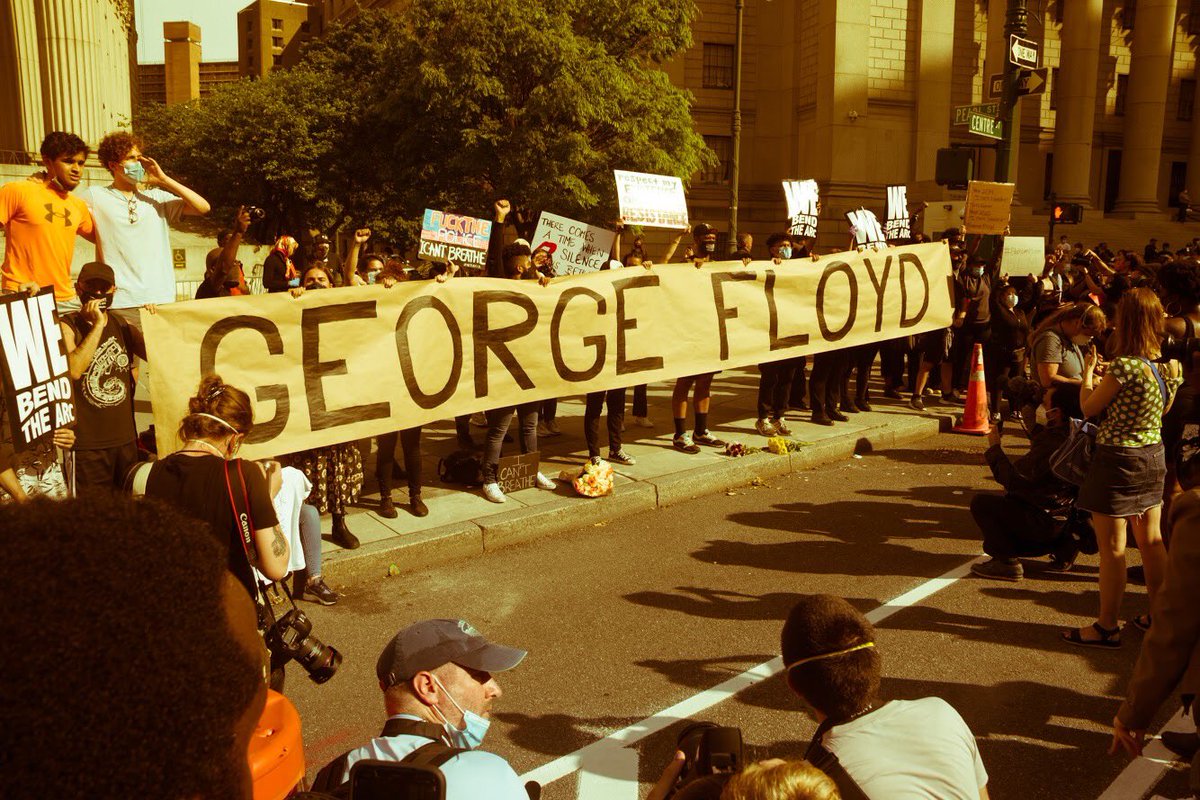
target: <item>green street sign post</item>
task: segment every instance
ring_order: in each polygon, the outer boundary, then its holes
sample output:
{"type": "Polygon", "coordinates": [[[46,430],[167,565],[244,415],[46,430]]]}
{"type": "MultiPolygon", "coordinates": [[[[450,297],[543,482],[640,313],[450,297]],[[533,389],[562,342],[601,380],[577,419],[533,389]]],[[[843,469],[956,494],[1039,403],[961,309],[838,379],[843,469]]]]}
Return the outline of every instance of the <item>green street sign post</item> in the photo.
{"type": "Polygon", "coordinates": [[[1003,139],[1003,124],[1001,120],[978,113],[973,113],[969,114],[968,123],[968,128],[971,133],[998,140],[1003,139]]]}
{"type": "Polygon", "coordinates": [[[952,125],[957,126],[964,126],[968,125],[970,114],[975,113],[994,118],[998,117],[999,113],[999,103],[986,103],[966,106],[959,106],[954,108],[952,125]]]}

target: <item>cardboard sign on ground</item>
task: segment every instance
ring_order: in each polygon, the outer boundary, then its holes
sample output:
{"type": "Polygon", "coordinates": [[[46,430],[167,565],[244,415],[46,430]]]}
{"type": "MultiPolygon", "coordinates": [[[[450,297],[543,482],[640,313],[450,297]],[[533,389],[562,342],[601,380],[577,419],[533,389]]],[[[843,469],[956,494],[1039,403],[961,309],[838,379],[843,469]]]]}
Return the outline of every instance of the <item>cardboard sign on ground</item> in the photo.
{"type": "Polygon", "coordinates": [[[534,452],[528,454],[500,457],[497,468],[498,482],[502,491],[506,494],[524,489],[534,488],[536,484],[536,476],[539,470],[540,460],[540,452],[534,452]]]}

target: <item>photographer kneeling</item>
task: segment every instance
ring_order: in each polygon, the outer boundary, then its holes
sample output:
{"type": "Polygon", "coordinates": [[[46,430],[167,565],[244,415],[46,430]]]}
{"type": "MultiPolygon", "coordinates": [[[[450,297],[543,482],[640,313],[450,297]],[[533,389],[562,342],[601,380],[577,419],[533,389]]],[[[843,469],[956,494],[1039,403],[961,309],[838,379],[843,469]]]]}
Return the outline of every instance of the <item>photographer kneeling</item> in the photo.
{"type": "MultiPolygon", "coordinates": [[[[983,535],[983,550],[991,557],[988,561],[972,565],[972,572],[981,577],[1013,581],[1023,579],[1023,567],[1018,558],[1052,555],[1050,570],[1066,572],[1071,568],[1080,549],[1072,523],[1075,518],[1073,507],[1079,488],[1060,480],[1051,470],[1050,460],[1066,440],[1070,431],[1070,420],[1082,418],[1079,385],[1053,382],[1045,393],[1042,401],[1048,409],[1045,425],[1036,426],[1031,434],[1029,451],[1014,463],[1001,448],[1001,427],[996,424],[988,435],[989,446],[985,457],[995,479],[1005,490],[1005,494],[981,493],[974,496],[969,510],[983,535]]],[[[1086,520],[1076,523],[1081,532],[1090,533],[1090,524],[1086,520]]]]}

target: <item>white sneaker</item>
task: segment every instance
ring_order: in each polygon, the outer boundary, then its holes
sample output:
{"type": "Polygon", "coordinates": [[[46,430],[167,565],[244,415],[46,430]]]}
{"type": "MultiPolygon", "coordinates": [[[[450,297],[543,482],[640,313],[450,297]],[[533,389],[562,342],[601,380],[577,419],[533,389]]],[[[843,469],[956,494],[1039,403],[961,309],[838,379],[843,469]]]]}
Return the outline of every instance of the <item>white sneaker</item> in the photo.
{"type": "Polygon", "coordinates": [[[545,423],[539,422],[537,426],[537,435],[539,439],[550,438],[554,435],[549,430],[545,423]]]}
{"type": "Polygon", "coordinates": [[[767,437],[774,437],[777,433],[777,428],[771,421],[765,418],[759,418],[756,423],[756,431],[761,435],[767,437]]]}
{"type": "Polygon", "coordinates": [[[539,471],[536,476],[536,484],[538,488],[549,490],[556,490],[556,485],[554,481],[543,474],[539,471]]]}
{"type": "Polygon", "coordinates": [[[559,427],[556,419],[553,419],[546,423],[545,424],[545,428],[548,436],[556,436],[563,435],[559,427]]]}
{"type": "Polygon", "coordinates": [[[784,436],[789,436],[792,434],[792,430],[788,427],[782,418],[772,419],[771,423],[774,427],[777,435],[784,436]]]}
{"type": "Polygon", "coordinates": [[[485,428],[489,427],[485,414],[482,412],[476,412],[470,416],[470,424],[477,427],[485,428]]]}
{"type": "Polygon", "coordinates": [[[502,503],[506,502],[506,496],[501,489],[498,483],[488,483],[483,485],[482,491],[485,498],[494,503],[502,503]]]}
{"type": "Polygon", "coordinates": [[[654,428],[654,422],[650,418],[646,417],[634,417],[634,422],[638,427],[647,428],[654,428]]]}

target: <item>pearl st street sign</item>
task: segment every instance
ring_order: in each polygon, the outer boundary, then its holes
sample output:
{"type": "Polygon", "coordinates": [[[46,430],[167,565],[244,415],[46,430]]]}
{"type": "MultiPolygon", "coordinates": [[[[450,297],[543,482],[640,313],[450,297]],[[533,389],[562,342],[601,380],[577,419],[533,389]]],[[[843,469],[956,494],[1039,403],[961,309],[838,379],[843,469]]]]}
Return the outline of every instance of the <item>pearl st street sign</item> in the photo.
{"type": "Polygon", "coordinates": [[[999,113],[999,103],[986,103],[981,104],[954,107],[952,126],[964,126],[968,125],[970,114],[976,113],[991,117],[998,117],[999,113]]]}
{"type": "Polygon", "coordinates": [[[968,128],[971,133],[998,140],[1003,138],[1003,124],[1001,120],[978,113],[970,113],[968,120],[968,128]]]}

